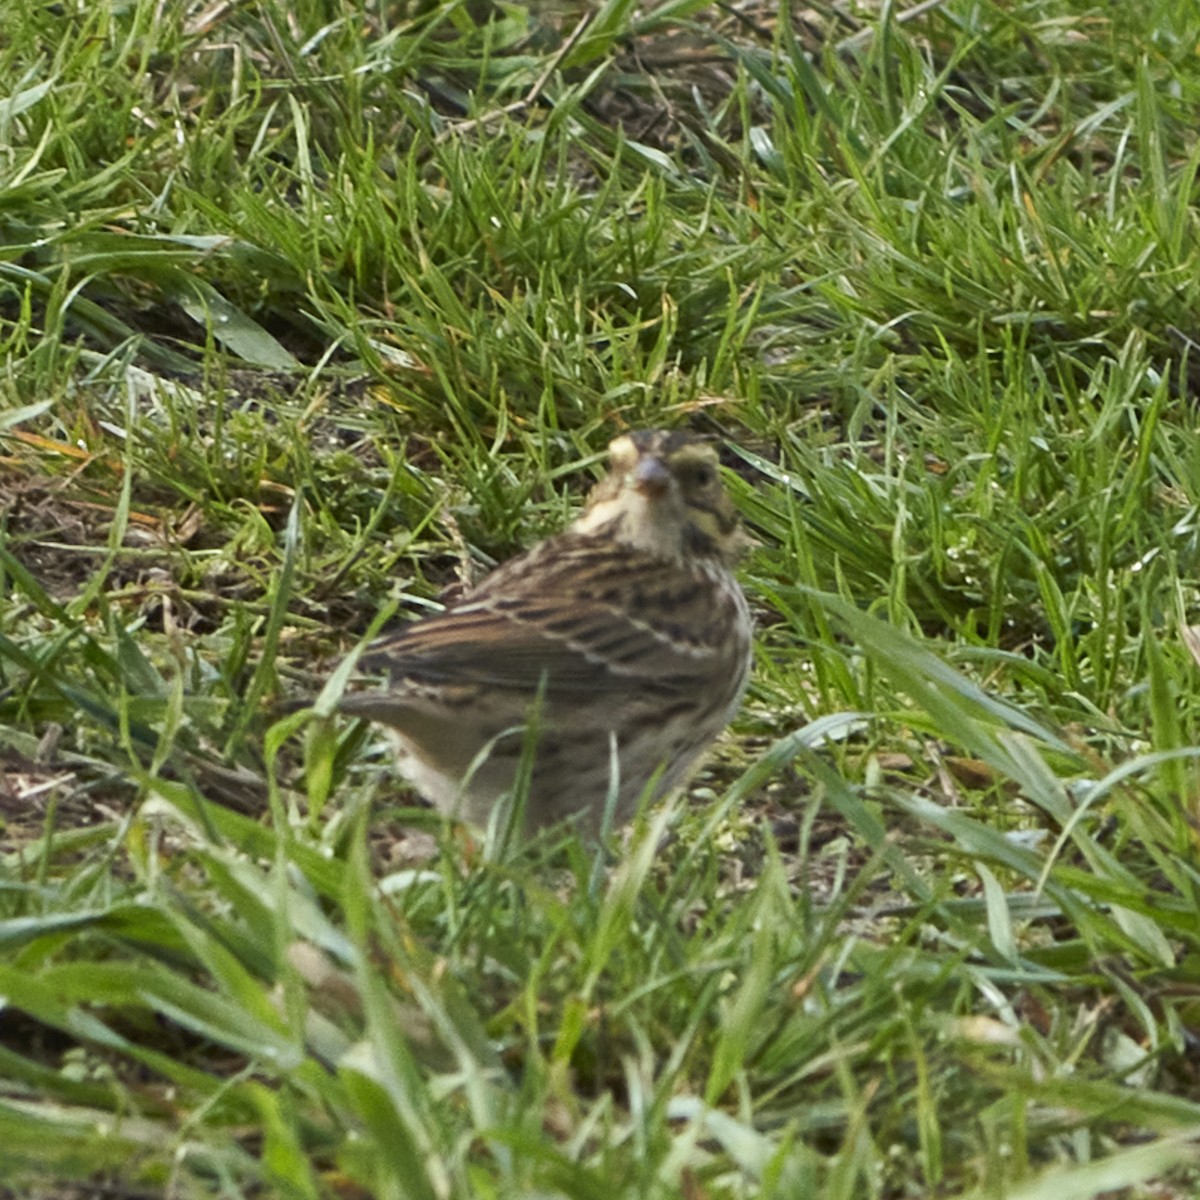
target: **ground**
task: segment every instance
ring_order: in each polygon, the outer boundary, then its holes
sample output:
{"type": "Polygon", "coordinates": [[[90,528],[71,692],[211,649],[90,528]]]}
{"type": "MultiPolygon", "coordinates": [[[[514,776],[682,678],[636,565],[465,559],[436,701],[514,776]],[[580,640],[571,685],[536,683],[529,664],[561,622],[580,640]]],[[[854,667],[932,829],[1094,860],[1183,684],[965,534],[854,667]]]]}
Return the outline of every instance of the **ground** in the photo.
{"type": "Polygon", "coordinates": [[[1197,195],[1200,14],[1192,5],[1093,6],[1073,0],[848,5],[368,3],[80,3],[14,9],[0,45],[0,959],[0,1194],[17,1196],[590,1197],[1185,1197],[1198,1189],[1197,662],[1197,195]],[[377,731],[296,711],[374,628],[421,615],[573,516],[621,430],[681,426],[713,438],[755,546],[740,572],[757,624],[754,682],[741,712],[687,792],[598,849],[562,832],[517,845],[445,824],[399,784],[377,731]]]}

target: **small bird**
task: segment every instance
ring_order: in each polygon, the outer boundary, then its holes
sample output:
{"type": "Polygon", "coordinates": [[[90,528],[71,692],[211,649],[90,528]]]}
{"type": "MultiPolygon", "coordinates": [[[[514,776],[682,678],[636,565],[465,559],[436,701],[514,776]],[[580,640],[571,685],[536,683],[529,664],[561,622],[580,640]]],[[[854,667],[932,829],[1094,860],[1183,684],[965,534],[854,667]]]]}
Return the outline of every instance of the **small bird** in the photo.
{"type": "Polygon", "coordinates": [[[370,648],[362,666],[389,676],[385,689],[344,695],[339,709],[389,726],[397,741],[400,772],[440,810],[476,825],[485,826],[496,803],[512,789],[530,728],[534,744],[524,828],[534,830],[570,817],[586,835],[599,832],[611,794],[614,824],[630,819],[650,785],[656,798],[677,785],[738,709],[750,671],[752,627],[747,601],[731,570],[749,539],[722,484],[713,447],[687,432],[649,431],[618,436],[609,447],[611,471],[590,493],[584,512],[570,527],[496,569],[445,612],[416,621],[370,648]]]}

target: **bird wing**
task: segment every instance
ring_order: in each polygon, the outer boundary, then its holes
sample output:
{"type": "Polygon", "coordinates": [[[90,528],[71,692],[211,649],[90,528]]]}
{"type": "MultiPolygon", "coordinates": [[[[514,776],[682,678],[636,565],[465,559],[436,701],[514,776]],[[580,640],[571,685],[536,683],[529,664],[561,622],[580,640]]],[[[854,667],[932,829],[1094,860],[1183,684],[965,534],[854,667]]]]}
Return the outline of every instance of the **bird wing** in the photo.
{"type": "Polygon", "coordinates": [[[468,599],[443,613],[417,621],[375,645],[363,660],[364,669],[386,671],[394,684],[404,680],[433,685],[483,685],[534,694],[542,686],[548,697],[647,690],[654,694],[687,692],[712,677],[715,663],[729,653],[727,632],[739,601],[736,589],[717,588],[701,568],[611,547],[598,539],[570,533],[549,540],[488,576],[468,599]]]}

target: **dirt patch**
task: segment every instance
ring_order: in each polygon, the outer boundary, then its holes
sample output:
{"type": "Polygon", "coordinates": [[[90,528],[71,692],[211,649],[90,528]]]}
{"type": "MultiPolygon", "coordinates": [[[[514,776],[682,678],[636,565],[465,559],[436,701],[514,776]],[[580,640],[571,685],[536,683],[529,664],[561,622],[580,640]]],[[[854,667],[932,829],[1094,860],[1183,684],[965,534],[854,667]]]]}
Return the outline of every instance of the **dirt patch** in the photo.
{"type": "Polygon", "coordinates": [[[33,844],[56,831],[75,830],[100,826],[119,818],[119,796],[110,796],[111,804],[84,786],[80,774],[70,767],[59,764],[39,762],[8,749],[0,752],[0,855],[20,855],[33,844]]]}

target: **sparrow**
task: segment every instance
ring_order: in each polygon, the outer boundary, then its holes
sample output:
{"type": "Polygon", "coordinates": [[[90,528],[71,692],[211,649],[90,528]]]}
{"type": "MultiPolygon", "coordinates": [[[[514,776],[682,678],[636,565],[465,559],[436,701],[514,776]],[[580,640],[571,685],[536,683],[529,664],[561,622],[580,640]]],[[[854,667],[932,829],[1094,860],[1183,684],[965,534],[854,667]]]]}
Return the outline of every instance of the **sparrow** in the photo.
{"type": "Polygon", "coordinates": [[[385,678],[382,687],[343,695],[340,711],[380,723],[393,733],[399,770],[438,810],[474,825],[486,827],[497,803],[512,792],[524,754],[531,765],[523,821],[528,833],[570,818],[585,835],[628,820],[643,801],[659,798],[682,783],[739,707],[751,671],[752,623],[747,601],[732,570],[749,541],[723,485],[714,447],[690,433],[658,430],[622,434],[609,446],[610,472],[592,491],[580,516],[566,529],[497,568],[447,610],[413,622],[369,648],[361,667],[385,678]]]}

